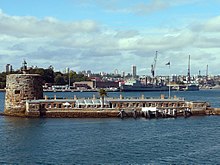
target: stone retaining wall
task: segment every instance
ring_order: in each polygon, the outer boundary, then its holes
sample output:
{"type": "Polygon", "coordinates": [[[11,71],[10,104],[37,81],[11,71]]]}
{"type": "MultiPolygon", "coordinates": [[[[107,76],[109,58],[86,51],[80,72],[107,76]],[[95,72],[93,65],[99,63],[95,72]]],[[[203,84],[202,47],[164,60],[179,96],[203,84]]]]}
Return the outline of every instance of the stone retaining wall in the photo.
{"type": "Polygon", "coordinates": [[[195,116],[206,115],[206,110],[192,110],[191,112],[193,116],[195,116]]]}
{"type": "Polygon", "coordinates": [[[60,118],[110,118],[117,117],[117,116],[119,112],[117,111],[112,111],[108,112],[104,111],[95,112],[89,111],[85,112],[87,111],[77,111],[75,112],[47,112],[45,115],[45,117],[60,118]]]}
{"type": "Polygon", "coordinates": [[[214,108],[213,114],[214,113],[216,115],[220,115],[220,108],[214,108]]]}
{"type": "Polygon", "coordinates": [[[40,76],[41,75],[33,74],[9,74],[11,75],[7,75],[6,81],[6,85],[5,104],[5,108],[4,112],[8,114],[25,113],[26,108],[26,104],[25,101],[27,100],[42,99],[43,97],[42,80],[40,76]]]}

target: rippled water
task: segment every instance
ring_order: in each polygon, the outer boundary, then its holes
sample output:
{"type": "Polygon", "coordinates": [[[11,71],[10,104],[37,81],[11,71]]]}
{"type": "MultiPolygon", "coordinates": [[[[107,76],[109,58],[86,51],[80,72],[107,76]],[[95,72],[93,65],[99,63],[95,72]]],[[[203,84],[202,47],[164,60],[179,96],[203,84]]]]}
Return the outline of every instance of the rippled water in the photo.
{"type": "MultiPolygon", "coordinates": [[[[211,116],[169,119],[153,119],[149,120],[143,119],[123,119],[125,120],[117,119],[31,119],[7,117],[0,116],[0,164],[148,164],[220,164],[220,116],[211,116]]],[[[219,106],[219,101],[220,91],[200,91],[193,93],[177,93],[178,96],[185,97],[188,95],[188,99],[211,100],[212,104],[219,106]]],[[[58,95],[66,97],[72,96],[74,93],[55,93],[58,95]]],[[[1,106],[4,102],[4,93],[0,93],[0,100],[1,106]]],[[[78,95],[87,97],[95,93],[79,93],[78,95]]],[[[159,96],[159,93],[147,93],[151,96],[159,96]]],[[[111,95],[117,96],[119,93],[108,93],[111,95]]],[[[136,93],[129,93],[128,95],[141,95],[136,93]]],[[[52,96],[54,93],[46,93],[52,96]]]]}

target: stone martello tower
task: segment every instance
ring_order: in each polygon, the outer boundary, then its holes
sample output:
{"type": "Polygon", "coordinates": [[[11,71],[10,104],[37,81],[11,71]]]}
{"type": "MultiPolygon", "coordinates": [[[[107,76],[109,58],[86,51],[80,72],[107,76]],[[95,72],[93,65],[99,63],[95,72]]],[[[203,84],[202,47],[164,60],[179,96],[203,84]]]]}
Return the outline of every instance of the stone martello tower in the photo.
{"type": "Polygon", "coordinates": [[[43,97],[42,79],[40,75],[36,74],[28,74],[26,68],[26,62],[23,64],[25,64],[22,69],[23,70],[23,74],[13,74],[7,75],[6,80],[6,87],[5,102],[5,106],[4,113],[9,115],[24,114],[25,114],[26,106],[26,100],[42,99],[43,97]]]}

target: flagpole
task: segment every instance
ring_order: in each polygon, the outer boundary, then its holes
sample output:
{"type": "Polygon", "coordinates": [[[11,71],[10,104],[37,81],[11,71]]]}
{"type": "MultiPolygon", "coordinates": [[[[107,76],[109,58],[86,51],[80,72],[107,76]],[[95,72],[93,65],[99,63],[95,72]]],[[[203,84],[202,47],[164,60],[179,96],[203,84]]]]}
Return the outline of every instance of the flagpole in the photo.
{"type": "Polygon", "coordinates": [[[169,65],[169,71],[168,80],[169,92],[169,100],[170,98],[170,79],[171,75],[170,70],[170,60],[167,64],[166,62],[166,65],[169,65]]]}
{"type": "Polygon", "coordinates": [[[165,65],[169,65],[169,69],[168,82],[169,94],[168,98],[170,99],[171,92],[170,79],[171,75],[170,68],[170,61],[165,65]]]}

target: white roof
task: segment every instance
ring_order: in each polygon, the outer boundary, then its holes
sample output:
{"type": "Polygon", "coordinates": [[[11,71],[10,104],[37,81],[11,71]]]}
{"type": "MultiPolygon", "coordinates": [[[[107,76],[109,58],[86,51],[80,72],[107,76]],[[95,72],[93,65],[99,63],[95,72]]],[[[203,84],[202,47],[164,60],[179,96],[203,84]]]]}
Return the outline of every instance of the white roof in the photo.
{"type": "MultiPolygon", "coordinates": [[[[76,104],[79,105],[101,105],[102,104],[102,100],[98,99],[88,100],[90,99],[86,100],[76,100],[76,104]]],[[[108,105],[109,103],[109,101],[105,100],[104,101],[104,105],[108,105]]]]}

